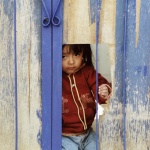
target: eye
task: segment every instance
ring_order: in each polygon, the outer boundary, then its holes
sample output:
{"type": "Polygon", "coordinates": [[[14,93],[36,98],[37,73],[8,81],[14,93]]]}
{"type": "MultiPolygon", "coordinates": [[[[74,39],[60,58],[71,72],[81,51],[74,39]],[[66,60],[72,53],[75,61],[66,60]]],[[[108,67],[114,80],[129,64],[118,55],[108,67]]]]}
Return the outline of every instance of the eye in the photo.
{"type": "Polygon", "coordinates": [[[80,56],[80,53],[76,53],[78,54],[74,54],[74,56],[80,56]]]}
{"type": "Polygon", "coordinates": [[[62,55],[62,59],[65,59],[67,57],[64,55],[62,55]]]}

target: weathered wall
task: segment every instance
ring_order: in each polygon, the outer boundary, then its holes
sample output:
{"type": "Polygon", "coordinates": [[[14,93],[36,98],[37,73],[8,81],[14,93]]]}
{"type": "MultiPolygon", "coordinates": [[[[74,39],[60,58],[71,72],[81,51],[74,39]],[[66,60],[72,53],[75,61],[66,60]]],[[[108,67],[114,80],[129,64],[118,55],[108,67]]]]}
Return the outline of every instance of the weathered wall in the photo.
{"type": "MultiPolygon", "coordinates": [[[[105,113],[100,119],[100,149],[118,150],[127,149],[143,150],[150,149],[150,113],[150,79],[150,37],[149,39],[150,31],[149,27],[150,25],[150,0],[135,0],[137,1],[128,0],[128,8],[126,40],[124,44],[124,30],[125,0],[103,0],[100,15],[99,43],[106,44],[109,48],[110,53],[111,77],[113,88],[113,96],[108,104],[105,108],[105,113]],[[125,43],[126,49],[123,48],[125,43]]],[[[0,1],[0,89],[0,141],[1,149],[8,150],[13,150],[18,148],[20,150],[35,150],[41,149],[41,82],[41,7],[41,1],[31,0],[16,0],[16,10],[14,8],[14,1],[8,0],[0,1]],[[16,13],[16,21],[14,17],[15,11],[16,13]],[[16,40],[16,49],[14,46],[16,40]],[[16,26],[16,33],[14,30],[16,26]]],[[[63,43],[95,43],[95,11],[94,0],[64,0],[64,20],[63,43]]],[[[58,44],[51,41],[56,50],[58,44]]],[[[57,57],[57,51],[55,51],[53,57],[57,57]]],[[[58,37],[55,35],[55,41],[58,37]]],[[[59,69],[54,70],[57,73],[59,69]]],[[[53,127],[57,128],[54,123],[53,127]]],[[[53,104],[56,108],[58,107],[53,104]]]]}
{"type": "Polygon", "coordinates": [[[17,5],[16,9],[17,11],[16,18],[17,18],[16,22],[17,36],[16,34],[17,44],[17,65],[18,79],[17,77],[18,87],[18,123],[18,149],[22,149],[20,150],[27,149],[40,149],[40,146],[38,142],[38,135],[41,134],[41,121],[38,115],[40,115],[41,111],[41,20],[39,16],[41,15],[41,3],[34,0],[28,1],[30,0],[26,0],[20,1],[18,0],[16,1],[17,5]]]}
{"type": "Polygon", "coordinates": [[[149,96],[150,90],[150,36],[149,38],[150,32],[150,28],[149,30],[150,22],[150,0],[146,1],[142,0],[140,1],[136,0],[138,1],[129,1],[128,4],[128,11],[127,38],[127,48],[126,65],[127,75],[126,79],[127,87],[126,86],[127,100],[126,108],[127,116],[126,122],[127,138],[127,149],[132,150],[133,148],[137,150],[143,149],[150,149],[150,94],[149,96]]]}
{"type": "Polygon", "coordinates": [[[41,133],[41,120],[39,119],[41,115],[41,17],[41,3],[34,0],[29,1],[27,0],[16,1],[16,21],[14,17],[15,12],[14,5],[14,1],[9,0],[5,0],[0,2],[0,45],[1,49],[0,52],[0,141],[1,149],[9,150],[13,150],[17,148],[20,150],[32,149],[40,150],[40,142],[39,138],[41,133]],[[14,22],[16,22],[16,37],[14,31],[15,27],[14,22]],[[16,41],[16,57],[15,54],[15,47],[14,49],[15,39],[16,41]]]}
{"type": "MultiPolygon", "coordinates": [[[[104,115],[100,119],[100,148],[103,149],[116,150],[129,149],[127,150],[134,149],[138,150],[143,149],[149,149],[150,147],[149,143],[150,127],[149,129],[150,124],[149,117],[150,117],[149,110],[149,102],[150,98],[149,94],[150,82],[149,78],[150,74],[150,66],[149,64],[150,58],[149,54],[150,52],[149,48],[150,44],[149,36],[150,16],[149,9],[150,1],[135,0],[137,1],[128,0],[128,5],[125,10],[125,1],[121,0],[112,1],[107,0],[103,0],[101,6],[100,18],[99,43],[104,43],[109,45],[110,52],[111,72],[111,76],[113,87],[113,95],[109,103],[109,105],[105,106],[105,111],[104,115]],[[126,26],[124,18],[127,11],[127,15],[126,26]],[[127,29],[125,33],[125,28],[127,29]]],[[[81,1],[66,0],[64,3],[64,8],[66,8],[64,11],[64,43],[95,43],[95,23],[94,19],[95,13],[93,8],[96,7],[92,4],[97,1],[88,0],[90,1],[85,0],[81,1]]]]}
{"type": "Polygon", "coordinates": [[[0,141],[1,149],[6,149],[10,150],[15,148],[15,94],[14,83],[15,85],[14,76],[14,45],[13,22],[14,24],[13,17],[13,3],[9,2],[6,0],[7,5],[2,2],[0,4],[0,49],[1,47],[0,54],[0,141]]]}
{"type": "Polygon", "coordinates": [[[119,150],[123,149],[132,150],[149,149],[150,147],[149,142],[150,128],[149,99],[150,101],[149,95],[150,81],[149,79],[150,75],[149,68],[150,52],[149,45],[150,47],[149,37],[150,29],[149,31],[150,20],[148,19],[150,15],[149,10],[150,1],[135,1],[129,0],[126,10],[124,1],[116,0],[116,43],[115,82],[114,97],[110,101],[109,107],[100,121],[100,134],[101,142],[100,144],[102,149],[106,148],[112,150],[119,150]],[[124,17],[127,10],[127,17],[126,24],[125,26],[124,17]],[[126,27],[126,33],[124,31],[126,27]],[[123,38],[126,37],[126,39],[123,38]]]}

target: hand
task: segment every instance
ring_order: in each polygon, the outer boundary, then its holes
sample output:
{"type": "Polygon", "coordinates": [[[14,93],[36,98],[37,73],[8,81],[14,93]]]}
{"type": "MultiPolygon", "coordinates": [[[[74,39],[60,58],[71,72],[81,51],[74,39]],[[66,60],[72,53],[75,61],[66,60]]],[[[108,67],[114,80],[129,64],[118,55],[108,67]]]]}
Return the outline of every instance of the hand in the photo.
{"type": "Polygon", "coordinates": [[[109,93],[108,88],[106,84],[101,84],[103,85],[99,86],[98,94],[103,98],[105,99],[109,99],[109,93]]]}

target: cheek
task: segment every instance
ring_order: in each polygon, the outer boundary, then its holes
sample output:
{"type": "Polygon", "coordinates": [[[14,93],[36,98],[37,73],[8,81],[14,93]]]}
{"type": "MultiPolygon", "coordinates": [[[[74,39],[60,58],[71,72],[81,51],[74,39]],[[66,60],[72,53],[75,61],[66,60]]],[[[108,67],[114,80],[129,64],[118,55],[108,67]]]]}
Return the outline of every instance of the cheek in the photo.
{"type": "Polygon", "coordinates": [[[62,62],[62,69],[64,69],[66,65],[66,64],[63,60],[62,62]]]}
{"type": "Polygon", "coordinates": [[[82,58],[80,58],[79,63],[81,66],[82,62],[82,58]]]}

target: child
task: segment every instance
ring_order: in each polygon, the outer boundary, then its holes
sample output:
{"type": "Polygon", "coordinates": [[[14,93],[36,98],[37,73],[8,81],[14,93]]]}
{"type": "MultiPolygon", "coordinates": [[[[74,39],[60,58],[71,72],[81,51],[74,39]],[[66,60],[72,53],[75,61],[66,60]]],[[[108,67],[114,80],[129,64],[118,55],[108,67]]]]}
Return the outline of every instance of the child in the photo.
{"type": "MultiPolygon", "coordinates": [[[[95,115],[96,111],[96,105],[95,101],[96,97],[96,72],[93,66],[92,61],[92,52],[89,44],[67,44],[62,46],[62,103],[62,150],[96,150],[96,135],[91,126],[94,120],[95,115]]],[[[99,90],[98,88],[99,98],[99,104],[104,104],[110,96],[111,89],[110,88],[110,83],[100,74],[98,74],[99,90]]]]}

